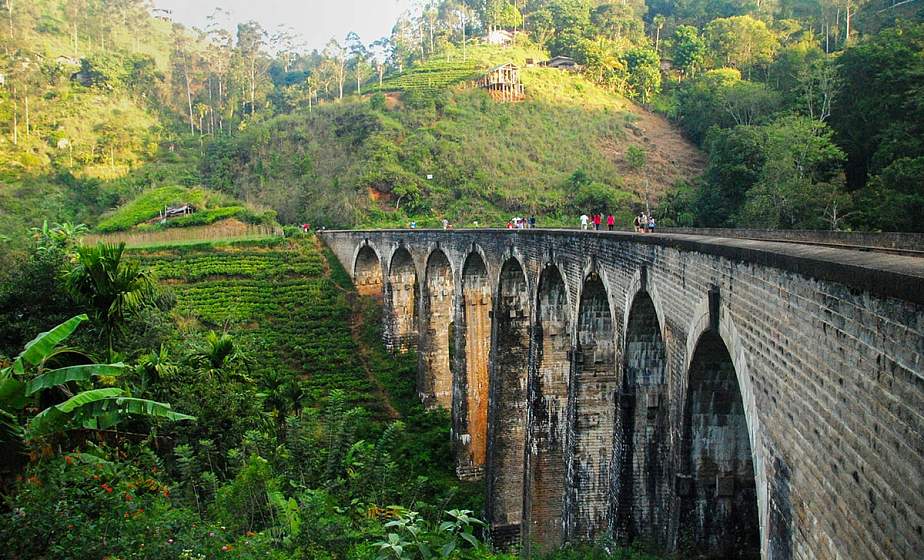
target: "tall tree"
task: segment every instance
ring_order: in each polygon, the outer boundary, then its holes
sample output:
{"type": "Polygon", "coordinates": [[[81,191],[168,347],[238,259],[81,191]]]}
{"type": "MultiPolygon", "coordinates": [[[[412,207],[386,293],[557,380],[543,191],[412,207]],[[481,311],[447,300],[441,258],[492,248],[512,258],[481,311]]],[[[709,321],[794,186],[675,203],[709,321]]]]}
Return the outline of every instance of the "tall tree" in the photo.
{"type": "Polygon", "coordinates": [[[250,114],[254,114],[256,107],[256,101],[257,79],[263,74],[262,61],[263,54],[262,50],[266,43],[266,33],[260,24],[255,21],[250,21],[238,25],[237,34],[237,42],[239,51],[247,69],[249,88],[250,114]]]}
{"type": "Polygon", "coordinates": [[[750,76],[751,70],[756,66],[766,66],[772,61],[773,56],[779,45],[778,39],[765,23],[748,15],[713,20],[706,26],[705,35],[716,62],[745,71],[750,76]]]}
{"type": "Polygon", "coordinates": [[[695,27],[687,25],[680,25],[675,29],[671,44],[671,49],[674,65],[682,71],[684,77],[695,77],[697,70],[702,67],[705,61],[707,50],[706,44],[695,27]]]}
{"type": "Polygon", "coordinates": [[[324,53],[325,57],[330,61],[338,87],[338,99],[342,99],[344,94],[344,85],[346,74],[346,69],[348,58],[348,52],[347,48],[335,39],[331,39],[326,46],[324,53]]]}

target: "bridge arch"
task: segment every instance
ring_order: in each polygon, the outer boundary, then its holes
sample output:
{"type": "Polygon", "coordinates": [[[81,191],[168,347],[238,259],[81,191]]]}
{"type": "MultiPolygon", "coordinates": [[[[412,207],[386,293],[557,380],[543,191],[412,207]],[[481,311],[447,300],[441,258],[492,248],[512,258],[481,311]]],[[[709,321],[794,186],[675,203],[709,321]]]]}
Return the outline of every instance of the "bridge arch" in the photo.
{"type": "Polygon", "coordinates": [[[500,270],[494,305],[494,318],[492,329],[490,388],[488,467],[488,496],[487,511],[495,544],[505,547],[519,542],[523,503],[526,423],[526,410],[530,328],[530,290],[525,268],[516,256],[508,256],[500,270]]]}
{"type": "Polygon", "coordinates": [[[649,542],[659,542],[658,528],[663,527],[665,512],[670,511],[667,501],[670,497],[668,484],[671,458],[667,347],[663,335],[662,307],[653,285],[649,282],[646,268],[642,268],[635,276],[628,292],[624,323],[622,373],[619,391],[615,445],[615,478],[614,482],[616,513],[614,519],[615,533],[618,538],[629,541],[639,538],[649,542]]]}
{"type": "Polygon", "coordinates": [[[530,373],[527,456],[527,473],[524,526],[528,532],[528,542],[536,544],[543,551],[557,548],[563,540],[563,523],[567,468],[566,455],[568,390],[570,383],[570,357],[572,349],[571,307],[567,281],[558,265],[550,263],[540,272],[535,305],[535,321],[532,340],[534,368],[530,373]]]}
{"type": "Polygon", "coordinates": [[[615,338],[616,334],[614,316],[606,280],[594,267],[585,277],[580,293],[577,323],[577,340],[572,362],[574,370],[571,392],[573,401],[573,439],[569,465],[570,495],[570,535],[579,540],[591,541],[606,535],[609,525],[611,475],[616,404],[615,399],[618,385],[615,338]]]}
{"type": "Polygon", "coordinates": [[[426,261],[419,318],[420,334],[418,345],[419,357],[418,373],[419,377],[418,389],[424,405],[428,407],[441,407],[450,411],[452,404],[452,372],[450,355],[453,344],[454,322],[454,277],[451,262],[443,250],[435,248],[429,255],[426,261]]]}
{"type": "Polygon", "coordinates": [[[357,247],[353,262],[353,278],[357,291],[361,295],[382,299],[384,290],[384,277],[382,264],[378,251],[366,242],[357,247]]]}
{"type": "Polygon", "coordinates": [[[688,333],[685,361],[685,396],[682,403],[680,457],[675,493],[678,497],[677,545],[682,549],[696,550],[729,558],[769,558],[767,480],[755,397],[745,354],[737,329],[726,309],[718,305],[718,291],[701,301],[688,333]]]}
{"type": "Polygon", "coordinates": [[[490,357],[493,293],[487,261],[479,247],[473,246],[462,265],[461,284],[462,303],[461,308],[462,333],[460,349],[464,364],[461,379],[459,422],[461,449],[457,471],[462,478],[478,478],[485,465],[488,433],[488,405],[489,373],[488,366],[490,357]]]}
{"type": "Polygon", "coordinates": [[[419,290],[417,271],[412,255],[405,247],[399,246],[393,251],[388,268],[387,297],[386,299],[391,313],[387,313],[386,332],[387,341],[392,348],[401,352],[414,348],[417,342],[417,323],[418,311],[417,306],[419,290]]]}

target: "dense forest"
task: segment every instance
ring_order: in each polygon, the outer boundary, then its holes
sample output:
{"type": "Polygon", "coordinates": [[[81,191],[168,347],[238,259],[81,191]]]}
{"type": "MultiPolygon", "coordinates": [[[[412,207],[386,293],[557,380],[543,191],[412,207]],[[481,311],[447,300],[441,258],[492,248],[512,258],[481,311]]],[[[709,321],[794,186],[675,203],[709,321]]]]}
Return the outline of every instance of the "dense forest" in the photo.
{"type": "MultiPolygon", "coordinates": [[[[662,225],[924,231],[924,6],[913,0],[620,0],[439,0],[415,2],[386,38],[332,38],[324,49],[308,50],[292,28],[266,29],[217,8],[205,29],[187,29],[145,0],[2,0],[0,38],[0,542],[8,558],[235,558],[322,559],[513,558],[490,550],[482,530],[483,486],[456,480],[446,410],[426,410],[416,401],[414,353],[392,355],[381,344],[377,303],[357,296],[346,273],[315,238],[292,225],[355,226],[435,225],[443,217],[461,225],[503,225],[512,215],[536,214],[542,224],[571,225],[582,211],[613,211],[626,226],[635,212],[650,207],[662,225]],[[500,104],[470,83],[488,68],[510,60],[521,66],[526,101],[500,104]],[[559,55],[573,58],[579,69],[567,72],[528,64],[559,55]],[[483,37],[499,29],[514,34],[510,46],[488,45],[483,37]],[[195,212],[166,220],[166,206],[194,206],[195,212]]],[[[607,543],[553,553],[554,558],[660,558],[636,543],[607,543]]]]}

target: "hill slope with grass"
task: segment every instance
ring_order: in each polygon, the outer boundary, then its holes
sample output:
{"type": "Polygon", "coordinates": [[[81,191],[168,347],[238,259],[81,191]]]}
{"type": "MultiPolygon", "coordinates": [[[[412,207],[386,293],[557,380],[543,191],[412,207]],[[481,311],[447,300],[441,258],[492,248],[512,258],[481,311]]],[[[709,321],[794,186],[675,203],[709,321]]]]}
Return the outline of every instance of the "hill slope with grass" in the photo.
{"type": "Polygon", "coordinates": [[[0,236],[9,237],[14,247],[24,248],[27,229],[41,225],[43,221],[96,223],[99,216],[154,185],[196,185],[199,145],[197,139],[185,137],[175,84],[174,65],[182,43],[188,51],[200,45],[183,30],[162,19],[151,17],[148,5],[140,2],[34,0],[12,3],[4,13],[9,26],[0,39],[0,72],[5,80],[0,90],[0,236]]]}
{"type": "Polygon", "coordinates": [[[236,139],[212,143],[203,162],[203,180],[208,185],[246,200],[259,201],[277,210],[282,223],[304,221],[331,227],[374,225],[436,224],[443,216],[458,224],[501,225],[514,214],[538,214],[549,223],[574,223],[574,216],[590,210],[617,212],[627,224],[633,210],[655,202],[675,183],[697,177],[705,163],[700,153],[663,119],[575,73],[540,67],[520,68],[527,99],[518,103],[499,103],[471,82],[493,64],[510,61],[523,66],[526,59],[542,60],[546,55],[536,49],[479,47],[468,49],[465,60],[458,50],[387,79],[375,94],[280,117],[246,131],[236,139]]]}

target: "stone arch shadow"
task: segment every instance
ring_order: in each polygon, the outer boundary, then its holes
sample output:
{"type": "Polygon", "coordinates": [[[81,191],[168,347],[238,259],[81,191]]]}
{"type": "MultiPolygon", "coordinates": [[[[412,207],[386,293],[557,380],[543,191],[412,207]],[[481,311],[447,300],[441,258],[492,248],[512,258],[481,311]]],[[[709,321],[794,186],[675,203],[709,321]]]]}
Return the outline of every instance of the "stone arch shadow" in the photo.
{"type": "Polygon", "coordinates": [[[384,296],[385,268],[381,257],[381,253],[369,240],[365,240],[360,244],[353,251],[351,275],[358,293],[365,296],[371,296],[381,300],[384,296]]]}
{"type": "Polygon", "coordinates": [[[385,296],[386,316],[385,331],[386,343],[394,351],[404,352],[416,348],[418,335],[420,276],[416,262],[410,250],[402,244],[396,244],[389,255],[384,292],[385,296]]]}
{"type": "MultiPolygon", "coordinates": [[[[747,430],[752,461],[755,487],[760,558],[772,559],[769,543],[770,531],[770,512],[768,484],[768,467],[763,440],[763,431],[756,401],[756,395],[745,349],[737,326],[724,304],[710,305],[710,297],[704,297],[697,306],[687,332],[686,348],[684,355],[682,383],[683,391],[681,422],[681,434],[686,430],[686,413],[691,369],[696,351],[705,336],[713,335],[723,343],[733,366],[747,430]]],[[[685,458],[686,449],[681,441],[681,466],[685,458]]],[[[681,522],[676,522],[672,525],[680,530],[681,522]]],[[[675,507],[675,512],[679,512],[683,507],[675,507]]],[[[673,537],[677,544],[679,533],[673,537]]],[[[675,493],[682,494],[675,486],[675,493]]]]}
{"type": "Polygon", "coordinates": [[[446,251],[438,245],[433,245],[430,249],[424,262],[424,273],[419,292],[419,310],[417,323],[419,331],[418,348],[418,392],[424,405],[431,408],[438,406],[450,411],[452,404],[452,371],[451,367],[454,329],[455,293],[455,274],[453,265],[446,251]]]}
{"type": "Polygon", "coordinates": [[[568,488],[566,494],[565,526],[567,539],[591,541],[608,536],[611,516],[611,482],[617,387],[618,388],[616,303],[613,296],[613,284],[606,270],[593,259],[588,259],[581,268],[582,274],[577,295],[569,394],[568,488]]]}
{"type": "Polygon", "coordinates": [[[667,540],[663,531],[657,531],[669,520],[670,472],[671,459],[670,410],[668,395],[670,374],[663,302],[648,265],[641,265],[626,287],[622,321],[620,372],[613,460],[613,509],[611,521],[614,536],[621,542],[641,541],[646,544],[662,545],[667,540]]]}

